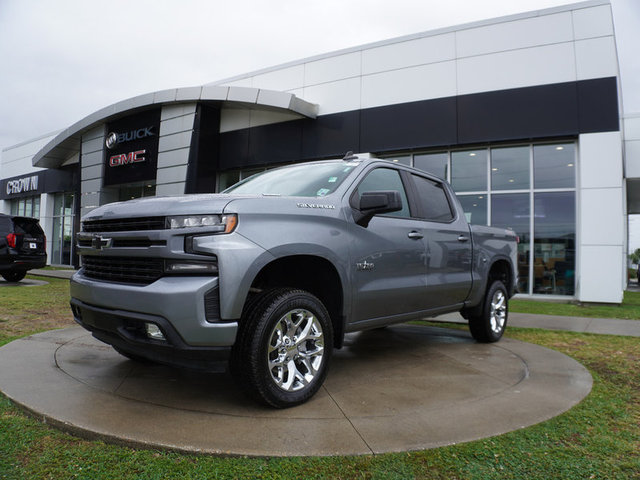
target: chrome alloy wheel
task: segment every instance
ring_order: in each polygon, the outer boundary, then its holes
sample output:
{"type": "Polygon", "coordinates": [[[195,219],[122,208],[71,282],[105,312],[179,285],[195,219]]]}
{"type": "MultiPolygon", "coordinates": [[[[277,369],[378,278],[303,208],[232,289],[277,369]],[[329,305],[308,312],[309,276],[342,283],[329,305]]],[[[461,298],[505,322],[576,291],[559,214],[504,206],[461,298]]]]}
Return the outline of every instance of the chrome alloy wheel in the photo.
{"type": "Polygon", "coordinates": [[[319,372],[322,364],[324,351],[324,337],[321,324],[313,313],[305,309],[295,309],[286,313],[275,325],[270,334],[267,355],[268,368],[272,379],[277,386],[284,391],[291,392],[301,390],[310,384],[319,372]]]}
{"type": "Polygon", "coordinates": [[[501,333],[505,326],[507,311],[507,304],[506,297],[502,290],[496,290],[491,300],[490,317],[490,327],[493,332],[497,334],[501,333]]]}

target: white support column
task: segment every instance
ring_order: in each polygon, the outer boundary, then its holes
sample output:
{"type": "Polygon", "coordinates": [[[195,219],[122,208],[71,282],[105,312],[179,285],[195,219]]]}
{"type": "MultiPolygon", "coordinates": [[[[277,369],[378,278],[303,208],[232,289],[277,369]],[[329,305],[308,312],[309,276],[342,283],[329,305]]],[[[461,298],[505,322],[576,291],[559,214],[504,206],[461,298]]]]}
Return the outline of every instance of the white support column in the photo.
{"type": "Polygon", "coordinates": [[[53,228],[54,200],[54,194],[45,194],[40,195],[40,223],[42,228],[45,233],[47,242],[46,241],[47,263],[52,264],[52,258],[51,258],[53,243],[53,228]]]}
{"type": "Polygon", "coordinates": [[[622,140],[620,131],[579,135],[579,173],[577,238],[579,243],[578,247],[577,266],[578,277],[577,294],[578,300],[588,302],[621,303],[626,285],[625,248],[626,199],[623,184],[623,173],[622,140]]]}

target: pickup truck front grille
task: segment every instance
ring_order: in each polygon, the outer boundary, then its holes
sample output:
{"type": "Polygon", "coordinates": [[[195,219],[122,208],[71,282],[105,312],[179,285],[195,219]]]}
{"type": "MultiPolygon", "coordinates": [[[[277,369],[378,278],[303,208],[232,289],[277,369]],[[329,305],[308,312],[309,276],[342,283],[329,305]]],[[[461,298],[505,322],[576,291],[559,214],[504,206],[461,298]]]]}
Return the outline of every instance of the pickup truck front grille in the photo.
{"type": "Polygon", "coordinates": [[[163,260],[158,258],[105,257],[100,256],[85,256],[81,259],[83,260],[84,275],[90,278],[107,281],[143,285],[148,285],[160,278],[163,274],[163,260]]]}
{"type": "Polygon", "coordinates": [[[166,227],[166,221],[164,216],[159,216],[155,217],[147,217],[129,218],[102,220],[89,220],[82,222],[82,230],[85,232],[116,232],[135,231],[164,230],[166,227]]]}
{"type": "MultiPolygon", "coordinates": [[[[146,238],[138,238],[134,239],[122,238],[115,238],[112,243],[112,248],[148,248],[152,246],[166,246],[166,240],[153,240],[146,238]]],[[[92,238],[78,238],[77,245],[80,247],[92,247],[92,238]]]]}

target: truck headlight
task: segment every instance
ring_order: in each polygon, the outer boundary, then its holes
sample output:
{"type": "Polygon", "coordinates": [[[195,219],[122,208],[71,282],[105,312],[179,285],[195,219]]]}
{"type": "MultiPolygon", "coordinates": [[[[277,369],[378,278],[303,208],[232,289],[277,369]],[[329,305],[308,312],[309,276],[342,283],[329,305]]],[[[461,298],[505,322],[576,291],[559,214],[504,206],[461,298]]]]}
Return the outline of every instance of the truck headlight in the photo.
{"type": "Polygon", "coordinates": [[[208,227],[208,230],[217,233],[231,233],[235,228],[237,224],[237,215],[233,214],[220,215],[218,214],[207,214],[203,215],[198,215],[170,216],[166,218],[166,228],[175,229],[201,227],[208,227]]]}

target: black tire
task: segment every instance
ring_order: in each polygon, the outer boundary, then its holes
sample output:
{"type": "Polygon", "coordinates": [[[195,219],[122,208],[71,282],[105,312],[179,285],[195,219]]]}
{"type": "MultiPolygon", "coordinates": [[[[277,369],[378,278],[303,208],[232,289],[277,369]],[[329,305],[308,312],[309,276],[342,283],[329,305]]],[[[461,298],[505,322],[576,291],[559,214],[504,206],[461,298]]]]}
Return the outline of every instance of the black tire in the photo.
{"type": "Polygon", "coordinates": [[[508,293],[506,288],[501,281],[494,281],[486,292],[482,309],[480,315],[473,315],[469,317],[469,327],[471,334],[476,341],[483,343],[491,343],[500,340],[507,326],[508,314],[508,293]]]}
{"type": "Polygon", "coordinates": [[[231,371],[242,389],[255,399],[276,408],[285,408],[304,403],[318,391],[327,375],[332,352],[333,332],[329,314],[320,300],[306,291],[288,288],[280,288],[262,293],[243,314],[241,326],[231,357],[231,371]]]}
{"type": "Polygon", "coordinates": [[[26,271],[11,271],[13,272],[8,272],[2,273],[2,277],[8,282],[18,282],[22,280],[26,275],[26,271]]]}

